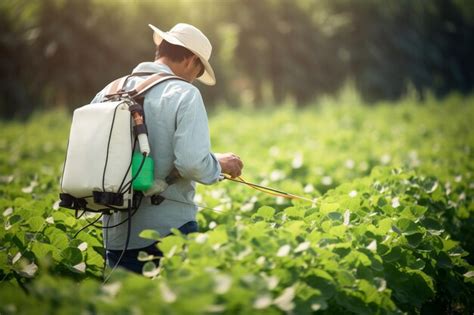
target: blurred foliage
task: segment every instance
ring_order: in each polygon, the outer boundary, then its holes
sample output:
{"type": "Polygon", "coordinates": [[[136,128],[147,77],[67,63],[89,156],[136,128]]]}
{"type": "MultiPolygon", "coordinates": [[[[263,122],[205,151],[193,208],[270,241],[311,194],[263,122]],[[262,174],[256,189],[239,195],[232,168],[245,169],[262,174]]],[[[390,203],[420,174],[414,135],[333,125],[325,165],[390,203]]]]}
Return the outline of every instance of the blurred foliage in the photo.
{"type": "Polygon", "coordinates": [[[233,106],[275,103],[292,100],[301,106],[322,95],[337,92],[348,79],[353,82],[366,100],[395,99],[405,94],[408,87],[414,88],[422,98],[428,89],[441,96],[454,89],[466,93],[472,91],[474,79],[474,2],[464,0],[405,0],[385,2],[374,0],[349,1],[345,0],[260,0],[140,1],[118,0],[44,0],[40,1],[20,0],[5,0],[0,3],[0,118],[25,117],[34,109],[54,107],[62,103],[74,108],[85,103],[108,82],[131,71],[137,63],[153,59],[154,47],[149,22],[166,31],[178,22],[186,22],[196,25],[209,37],[214,47],[211,62],[214,66],[218,82],[217,88],[201,88],[207,104],[227,103],[233,106]]]}
{"type": "MultiPolygon", "coordinates": [[[[468,131],[474,119],[474,98],[453,94],[442,100],[429,96],[422,102],[407,96],[395,103],[382,102],[373,107],[365,106],[354,90],[346,89],[336,98],[327,97],[303,109],[288,106],[253,109],[219,109],[212,112],[209,119],[214,152],[225,152],[231,145],[245,163],[244,179],[311,199],[307,202],[271,196],[230,181],[223,181],[210,186],[198,185],[195,201],[200,207],[197,217],[200,232],[185,236],[175,235],[162,239],[159,245],[165,256],[158,262],[145,255],[144,278],[117,269],[104,286],[100,277],[110,275],[112,269],[103,270],[102,230],[87,226],[97,215],[91,214],[76,219],[74,211],[60,208],[57,200],[71,116],[60,110],[36,114],[26,122],[0,122],[0,310],[2,314],[245,314],[364,314],[472,315],[474,309],[474,133],[468,131]]],[[[155,239],[156,231],[143,231],[144,237],[155,239]]]]}

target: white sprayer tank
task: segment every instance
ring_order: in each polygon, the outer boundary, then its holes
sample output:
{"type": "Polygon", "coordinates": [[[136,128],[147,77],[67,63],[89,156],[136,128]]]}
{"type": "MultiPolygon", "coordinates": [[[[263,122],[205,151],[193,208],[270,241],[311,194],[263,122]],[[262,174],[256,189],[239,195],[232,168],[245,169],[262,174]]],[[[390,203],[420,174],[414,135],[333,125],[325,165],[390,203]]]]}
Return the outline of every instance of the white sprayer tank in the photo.
{"type": "MultiPolygon", "coordinates": [[[[129,168],[131,161],[133,146],[132,122],[128,103],[124,101],[114,101],[87,105],[75,110],[71,127],[67,153],[61,185],[62,191],[77,198],[86,198],[88,205],[96,209],[102,206],[94,205],[92,201],[92,191],[117,192],[132,179],[129,168]]],[[[129,201],[133,197],[127,191],[124,195],[124,203],[123,208],[127,207],[129,201]]]]}

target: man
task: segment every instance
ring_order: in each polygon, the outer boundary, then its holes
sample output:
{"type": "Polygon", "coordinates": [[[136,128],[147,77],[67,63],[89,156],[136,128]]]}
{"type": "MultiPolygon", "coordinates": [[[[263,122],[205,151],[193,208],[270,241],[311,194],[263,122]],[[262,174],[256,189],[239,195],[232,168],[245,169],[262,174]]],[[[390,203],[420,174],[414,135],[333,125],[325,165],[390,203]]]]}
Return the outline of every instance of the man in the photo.
{"type": "MultiPolygon", "coordinates": [[[[243,165],[239,157],[232,153],[214,154],[210,151],[210,143],[207,114],[199,90],[191,84],[196,79],[208,85],[215,85],[214,71],[209,63],[212,47],[206,36],[194,26],[182,23],[176,25],[169,32],[164,32],[152,25],[148,25],[154,30],[154,41],[157,46],[155,61],[141,63],[131,72],[136,75],[128,79],[124,88],[128,90],[144,80],[152,73],[170,73],[182,78],[186,81],[171,79],[156,85],[145,94],[144,109],[152,157],[155,163],[155,178],[164,179],[174,170],[179,172],[179,178],[160,195],[165,199],[160,205],[153,205],[149,198],[143,198],[140,208],[132,218],[129,244],[127,249],[120,260],[126,241],[128,225],[122,224],[113,228],[104,228],[104,237],[108,265],[114,267],[119,260],[119,266],[141,274],[143,262],[138,261],[137,256],[141,250],[156,256],[161,254],[152,240],[140,238],[139,233],[146,228],[158,231],[161,236],[167,236],[172,228],[177,228],[185,234],[197,231],[196,214],[197,208],[193,203],[195,192],[195,182],[210,184],[217,182],[221,173],[236,177],[240,175],[243,165]]],[[[128,218],[126,213],[115,213],[104,218],[104,226],[114,226],[128,218]]],[[[93,102],[101,102],[107,87],[94,98],[93,102]]]]}

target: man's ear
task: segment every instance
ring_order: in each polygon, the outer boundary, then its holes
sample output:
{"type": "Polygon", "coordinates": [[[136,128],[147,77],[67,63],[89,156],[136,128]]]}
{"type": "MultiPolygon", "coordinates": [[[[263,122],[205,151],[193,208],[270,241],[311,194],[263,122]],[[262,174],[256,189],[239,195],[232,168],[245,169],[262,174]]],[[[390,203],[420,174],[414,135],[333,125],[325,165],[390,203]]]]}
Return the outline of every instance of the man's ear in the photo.
{"type": "Polygon", "coordinates": [[[194,58],[195,56],[194,55],[186,58],[185,59],[185,67],[188,68],[194,63],[194,58]]]}
{"type": "Polygon", "coordinates": [[[193,64],[197,64],[199,61],[199,57],[195,55],[192,55],[191,58],[189,58],[192,63],[193,64]]]}

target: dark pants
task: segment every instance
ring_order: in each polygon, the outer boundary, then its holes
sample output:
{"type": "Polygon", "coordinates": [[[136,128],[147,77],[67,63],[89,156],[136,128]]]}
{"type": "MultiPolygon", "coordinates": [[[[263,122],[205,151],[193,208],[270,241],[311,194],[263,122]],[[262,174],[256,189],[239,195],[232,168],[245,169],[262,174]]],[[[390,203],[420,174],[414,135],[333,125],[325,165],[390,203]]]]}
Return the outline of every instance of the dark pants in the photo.
{"type": "MultiPolygon", "coordinates": [[[[157,248],[158,241],[151,245],[143,248],[126,250],[123,256],[118,265],[119,266],[129,270],[130,271],[141,274],[143,266],[146,262],[137,260],[139,251],[145,252],[156,257],[162,257],[163,253],[157,248]]],[[[108,266],[112,268],[115,266],[123,251],[124,250],[106,250],[106,258],[108,266]]],[[[177,229],[182,233],[185,234],[193,233],[198,231],[198,226],[196,221],[190,221],[177,229]]],[[[155,263],[158,263],[158,260],[154,260],[155,263]]]]}

